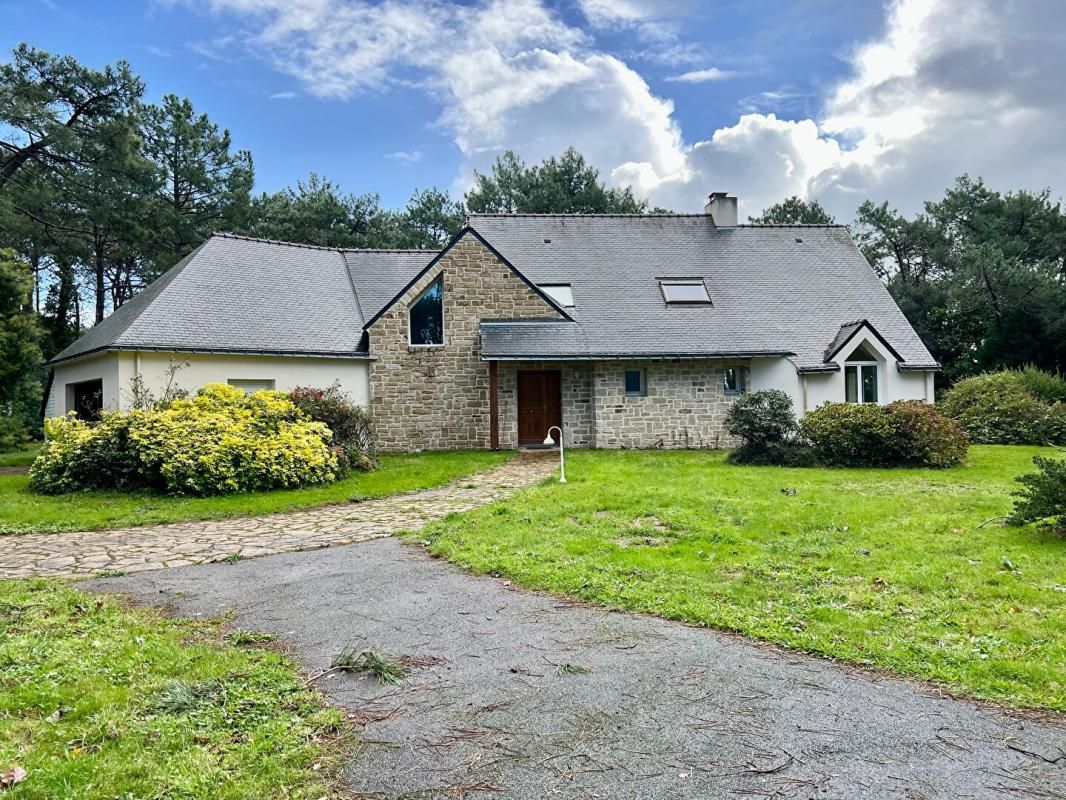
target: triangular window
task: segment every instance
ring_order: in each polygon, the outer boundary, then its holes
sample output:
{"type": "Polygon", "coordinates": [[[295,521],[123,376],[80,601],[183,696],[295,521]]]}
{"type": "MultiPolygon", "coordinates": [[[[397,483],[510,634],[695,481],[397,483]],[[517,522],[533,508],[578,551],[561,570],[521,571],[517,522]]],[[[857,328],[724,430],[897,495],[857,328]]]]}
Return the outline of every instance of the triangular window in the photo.
{"type": "Polygon", "coordinates": [[[444,344],[443,297],[443,273],[430,284],[412,305],[409,312],[410,344],[416,346],[438,346],[444,344]]]}
{"type": "Polygon", "coordinates": [[[878,357],[870,350],[866,343],[862,343],[845,359],[850,362],[860,362],[879,361],[878,357]]]}

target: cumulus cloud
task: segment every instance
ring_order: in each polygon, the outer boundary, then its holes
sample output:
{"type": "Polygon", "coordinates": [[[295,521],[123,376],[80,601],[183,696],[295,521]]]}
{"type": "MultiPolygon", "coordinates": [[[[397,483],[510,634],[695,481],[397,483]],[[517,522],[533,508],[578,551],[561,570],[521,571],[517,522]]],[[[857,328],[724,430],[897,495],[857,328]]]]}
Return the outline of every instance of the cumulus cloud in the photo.
{"type": "MultiPolygon", "coordinates": [[[[1006,187],[1038,187],[1061,181],[1066,171],[1066,151],[1058,140],[1066,114],[1066,94],[1059,85],[1066,63],[1060,32],[1066,29],[1066,5],[1054,0],[893,0],[886,7],[885,31],[849,54],[850,74],[817,99],[786,87],[767,90],[741,100],[738,122],[712,132],[690,131],[687,142],[676,121],[671,101],[652,92],[644,78],[621,58],[596,47],[598,30],[630,30],[646,41],[659,37],[662,52],[691,44],[677,37],[676,21],[689,5],[648,0],[578,0],[587,29],[568,24],[543,0],[482,0],[471,5],[435,0],[174,0],[241,17],[227,38],[200,44],[200,51],[214,58],[230,57],[239,47],[298,80],[308,93],[332,100],[397,86],[418,87],[440,105],[439,125],[453,137],[463,157],[457,189],[507,147],[534,161],[574,145],[612,181],[630,183],[653,203],[681,210],[700,210],[709,190],[728,190],[742,197],[742,214],[753,214],[790,193],[817,197],[844,220],[864,198],[886,199],[909,211],[942,192],[955,176],[967,171],[1006,187]]],[[[690,83],[727,77],[726,71],[710,68],[679,74],[674,80],[690,83]]]]}

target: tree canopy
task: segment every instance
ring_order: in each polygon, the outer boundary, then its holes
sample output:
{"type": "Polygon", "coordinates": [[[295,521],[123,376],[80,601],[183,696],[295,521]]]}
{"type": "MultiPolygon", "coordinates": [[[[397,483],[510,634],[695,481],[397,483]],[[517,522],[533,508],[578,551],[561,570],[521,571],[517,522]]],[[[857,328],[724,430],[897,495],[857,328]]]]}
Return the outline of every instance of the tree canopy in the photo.
{"type": "Polygon", "coordinates": [[[796,196],[792,196],[765,209],[761,215],[749,218],[750,222],[756,224],[835,224],[835,218],[825,210],[817,200],[806,201],[796,196]]]}

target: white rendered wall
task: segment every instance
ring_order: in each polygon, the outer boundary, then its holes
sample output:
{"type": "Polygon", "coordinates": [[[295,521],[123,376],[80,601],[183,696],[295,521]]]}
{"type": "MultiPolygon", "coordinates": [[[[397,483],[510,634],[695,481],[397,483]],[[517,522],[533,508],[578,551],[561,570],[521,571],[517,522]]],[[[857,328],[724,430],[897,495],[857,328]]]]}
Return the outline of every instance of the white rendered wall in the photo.
{"type": "Polygon", "coordinates": [[[174,384],[192,393],[209,382],[225,383],[231,379],[244,380],[273,380],[276,390],[287,391],[299,386],[325,387],[337,381],[356,403],[367,407],[369,395],[368,365],[365,361],[346,359],[296,357],[216,355],[145,352],[124,352],[106,354],[81,361],[58,365],[55,369],[54,386],[54,403],[49,415],[60,416],[67,411],[64,385],[101,377],[104,382],[104,408],[128,408],[131,401],[130,387],[134,374],[140,373],[148,389],[158,398],[166,387],[166,372],[172,361],[189,364],[176,372],[174,384]]]}

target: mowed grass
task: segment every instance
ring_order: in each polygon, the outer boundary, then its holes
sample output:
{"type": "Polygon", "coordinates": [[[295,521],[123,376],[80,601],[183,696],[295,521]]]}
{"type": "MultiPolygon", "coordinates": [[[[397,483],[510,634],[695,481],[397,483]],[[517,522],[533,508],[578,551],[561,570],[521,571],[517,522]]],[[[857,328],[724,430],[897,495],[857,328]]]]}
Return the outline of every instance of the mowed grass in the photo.
{"type": "Polygon", "coordinates": [[[1,792],[6,800],[87,800],[91,798],[320,798],[330,795],[340,756],[353,744],[339,711],[324,707],[318,695],[304,687],[296,666],[277,653],[223,643],[217,623],[170,620],[151,612],[124,610],[115,599],[84,594],[54,581],[0,581],[0,773],[17,764],[28,773],[24,781],[1,792]]]}
{"type": "Polygon", "coordinates": [[[1032,455],[1056,453],[1042,448],[973,446],[967,465],[946,471],[924,470],[795,469],[727,466],[721,452],[574,452],[569,455],[566,486],[550,481],[502,503],[441,521],[416,535],[427,540],[432,552],[479,572],[504,575],[529,587],[567,594],[610,607],[650,612],[936,682],[963,693],[1008,704],[1066,710],[1066,540],[1036,526],[1007,528],[981,522],[1009,512],[1015,476],[1031,470],[1032,455]]]}
{"type": "Polygon", "coordinates": [[[35,494],[29,490],[29,479],[24,475],[0,475],[0,534],[86,530],[237,516],[257,515],[302,509],[334,503],[345,503],[438,486],[500,464],[513,454],[505,452],[459,451],[381,456],[380,469],[357,473],[331,484],[293,490],[244,493],[213,497],[170,496],[151,492],[89,492],[50,496],[35,494]]]}
{"type": "Polygon", "coordinates": [[[0,452],[0,467],[20,467],[29,466],[36,457],[40,449],[40,445],[34,444],[26,447],[15,450],[0,452]]]}

